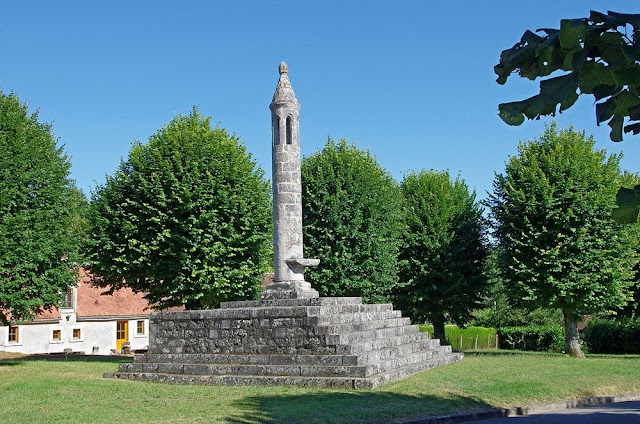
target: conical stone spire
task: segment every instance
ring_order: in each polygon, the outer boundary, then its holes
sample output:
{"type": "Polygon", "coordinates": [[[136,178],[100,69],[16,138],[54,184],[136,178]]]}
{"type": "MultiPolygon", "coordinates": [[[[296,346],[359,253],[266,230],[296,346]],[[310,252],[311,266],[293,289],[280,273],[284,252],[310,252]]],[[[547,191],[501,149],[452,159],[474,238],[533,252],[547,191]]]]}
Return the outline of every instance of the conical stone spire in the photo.
{"type": "Polygon", "coordinates": [[[319,265],[319,259],[304,259],[303,251],[302,214],[299,124],[299,111],[300,107],[288,77],[288,67],[283,61],[279,66],[279,80],[270,106],[272,121],[272,169],[274,233],[274,283],[269,285],[263,294],[263,298],[299,298],[318,297],[318,292],[312,289],[309,283],[304,280],[304,267],[319,265]]]}
{"type": "Polygon", "coordinates": [[[281,62],[279,66],[279,71],[280,77],[272,100],[272,104],[288,104],[294,106],[296,104],[299,110],[299,104],[295,95],[288,77],[288,67],[285,62],[281,62]]]}

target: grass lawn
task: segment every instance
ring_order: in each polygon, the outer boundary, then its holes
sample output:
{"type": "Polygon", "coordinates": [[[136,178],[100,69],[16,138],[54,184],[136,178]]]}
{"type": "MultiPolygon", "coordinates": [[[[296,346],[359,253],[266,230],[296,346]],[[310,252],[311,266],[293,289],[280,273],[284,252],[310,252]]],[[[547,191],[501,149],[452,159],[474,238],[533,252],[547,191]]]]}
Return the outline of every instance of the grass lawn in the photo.
{"type": "Polygon", "coordinates": [[[69,360],[23,360],[19,358],[0,358],[0,396],[4,405],[0,410],[0,422],[21,423],[85,422],[98,423],[126,422],[145,423],[157,422],[170,423],[376,423],[500,406],[512,406],[588,396],[640,391],[640,357],[599,357],[579,360],[561,356],[513,354],[502,355],[494,353],[485,355],[468,355],[462,362],[430,370],[370,391],[346,391],[277,387],[178,386],[115,380],[102,378],[102,372],[116,370],[119,359],[74,358],[69,360]]]}

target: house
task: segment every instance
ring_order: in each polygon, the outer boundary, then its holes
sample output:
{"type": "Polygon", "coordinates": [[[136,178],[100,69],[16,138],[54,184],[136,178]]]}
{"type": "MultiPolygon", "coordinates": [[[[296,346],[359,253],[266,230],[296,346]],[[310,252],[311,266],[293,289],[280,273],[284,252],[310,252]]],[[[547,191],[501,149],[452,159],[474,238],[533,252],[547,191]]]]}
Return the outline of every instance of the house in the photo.
{"type": "Polygon", "coordinates": [[[152,311],[149,304],[140,293],[135,293],[129,288],[115,291],[113,295],[103,295],[105,288],[97,288],[91,284],[91,277],[82,271],[77,287],[69,288],[61,307],[39,313],[33,321],[11,323],[11,326],[0,326],[0,351],[28,354],[73,352],[89,354],[108,355],[116,351],[121,351],[126,342],[132,351],[147,349],[149,340],[149,315],[152,311]]]}

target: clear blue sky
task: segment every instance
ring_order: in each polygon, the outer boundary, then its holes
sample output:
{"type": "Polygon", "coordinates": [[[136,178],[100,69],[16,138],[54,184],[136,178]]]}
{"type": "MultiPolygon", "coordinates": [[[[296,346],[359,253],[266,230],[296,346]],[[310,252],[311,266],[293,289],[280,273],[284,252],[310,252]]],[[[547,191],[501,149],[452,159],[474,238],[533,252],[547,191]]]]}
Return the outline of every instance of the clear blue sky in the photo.
{"type": "MultiPolygon", "coordinates": [[[[519,100],[537,93],[537,83],[512,79],[504,86],[497,85],[493,71],[501,51],[512,46],[527,28],[558,27],[561,18],[587,17],[589,10],[640,13],[638,0],[444,2],[414,1],[235,1],[224,2],[204,1],[120,1],[98,2],[76,1],[5,1],[0,4],[0,90],[15,93],[33,110],[40,109],[40,120],[52,123],[54,131],[73,161],[72,176],[86,193],[104,181],[105,174],[113,174],[135,140],[144,141],[176,115],[189,113],[193,105],[241,138],[264,171],[270,176],[270,115],[268,107],[277,82],[277,65],[284,60],[289,64],[290,78],[301,105],[301,152],[306,156],[322,148],[328,135],[335,139],[345,138],[368,150],[399,180],[407,170],[446,169],[458,173],[483,197],[491,188],[494,171],[502,172],[508,156],[515,154],[518,141],[537,137],[551,120],[528,121],[519,127],[509,127],[496,116],[498,103],[519,100]]],[[[584,97],[571,109],[556,118],[562,127],[571,124],[595,136],[598,148],[624,152],[623,168],[640,172],[640,136],[627,136],[621,144],[608,140],[608,126],[596,127],[593,99],[584,97]]]]}

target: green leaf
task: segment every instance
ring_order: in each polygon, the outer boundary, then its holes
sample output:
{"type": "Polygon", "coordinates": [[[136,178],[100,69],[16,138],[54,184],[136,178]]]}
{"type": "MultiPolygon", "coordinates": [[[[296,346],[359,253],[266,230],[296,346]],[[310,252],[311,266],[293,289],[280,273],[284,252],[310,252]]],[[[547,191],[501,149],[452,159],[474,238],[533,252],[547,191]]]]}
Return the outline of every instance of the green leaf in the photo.
{"type": "Polygon", "coordinates": [[[620,187],[616,196],[616,203],[619,207],[613,209],[613,216],[616,222],[623,224],[637,223],[640,210],[640,185],[637,185],[632,189],[620,187]]]}
{"type": "MultiPolygon", "coordinates": [[[[616,195],[616,204],[620,207],[636,207],[640,206],[640,200],[637,195],[636,190],[628,188],[620,187],[618,192],[616,195]]],[[[640,185],[636,186],[637,191],[640,190],[640,185]]]]}
{"type": "Polygon", "coordinates": [[[593,87],[592,92],[597,102],[602,99],[616,94],[620,92],[623,89],[614,85],[607,85],[604,84],[593,87]]]}
{"type": "Polygon", "coordinates": [[[579,86],[582,93],[592,94],[595,87],[605,85],[605,86],[612,85],[616,85],[610,70],[603,64],[589,61],[584,64],[581,70],[579,77],[579,86]]]}
{"type": "Polygon", "coordinates": [[[607,121],[614,115],[615,109],[615,101],[613,97],[612,97],[607,100],[603,102],[596,104],[596,116],[598,125],[603,122],[607,121]]]}
{"type": "Polygon", "coordinates": [[[625,126],[624,129],[625,133],[632,132],[633,132],[634,135],[636,135],[640,134],[640,123],[635,123],[625,126]]]}
{"type": "Polygon", "coordinates": [[[576,102],[579,97],[579,94],[575,91],[572,95],[565,99],[561,102],[560,110],[558,111],[562,112],[570,108],[576,102]]]}
{"type": "Polygon", "coordinates": [[[613,218],[617,223],[622,224],[632,224],[638,222],[639,211],[638,207],[620,207],[612,209],[612,214],[613,218]]]}
{"type": "Polygon", "coordinates": [[[560,45],[563,49],[571,49],[579,46],[586,31],[587,20],[583,18],[584,19],[565,19],[561,20],[559,37],[560,45]]]}
{"type": "Polygon", "coordinates": [[[618,23],[618,26],[623,26],[627,23],[633,26],[636,31],[640,31],[640,14],[630,14],[620,13],[609,11],[608,14],[609,15],[617,20],[617,22],[611,22],[614,23],[618,23]]]}
{"type": "Polygon", "coordinates": [[[509,125],[516,126],[520,125],[524,122],[525,118],[520,106],[521,102],[513,102],[509,103],[504,103],[499,105],[499,115],[502,120],[509,125]]]}
{"type": "Polygon", "coordinates": [[[610,139],[613,141],[618,142],[623,140],[623,129],[624,115],[615,114],[608,123],[611,129],[610,135],[610,139]]]}
{"type": "Polygon", "coordinates": [[[633,106],[628,108],[629,118],[632,120],[640,120],[640,104],[633,106]]]}
{"type": "Polygon", "coordinates": [[[605,28],[612,29],[625,25],[625,20],[619,16],[621,15],[614,12],[608,12],[608,14],[604,14],[593,10],[590,13],[590,20],[595,23],[603,23],[605,28]]]}
{"type": "Polygon", "coordinates": [[[640,45],[633,45],[623,44],[622,46],[621,44],[621,49],[625,58],[632,62],[640,62],[640,45]]]}
{"type": "Polygon", "coordinates": [[[615,81],[617,85],[622,86],[640,86],[640,67],[636,68],[632,68],[621,70],[614,70],[612,73],[615,81]]]}
{"type": "MultiPolygon", "coordinates": [[[[555,105],[566,101],[570,101],[576,94],[578,87],[578,80],[574,72],[566,75],[547,79],[540,82],[540,92],[545,103],[555,105]]],[[[575,101],[573,99],[572,105],[575,101]]]]}

